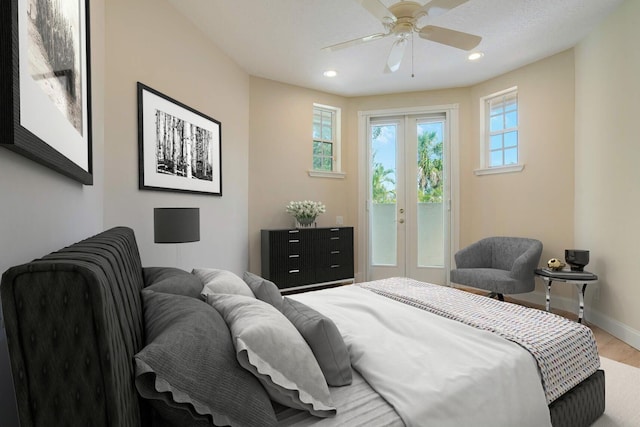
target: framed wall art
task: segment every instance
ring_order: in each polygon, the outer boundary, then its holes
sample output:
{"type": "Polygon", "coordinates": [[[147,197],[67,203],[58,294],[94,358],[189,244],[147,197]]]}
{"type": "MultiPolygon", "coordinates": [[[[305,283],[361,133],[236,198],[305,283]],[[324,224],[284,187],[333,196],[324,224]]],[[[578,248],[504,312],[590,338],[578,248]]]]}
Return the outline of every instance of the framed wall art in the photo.
{"type": "Polygon", "coordinates": [[[0,144],[75,180],[88,185],[93,184],[92,167],[92,147],[89,6],[89,0],[3,0],[0,4],[0,120],[0,144]]]}
{"type": "Polygon", "coordinates": [[[138,83],[138,130],[139,152],[139,189],[151,190],[187,192],[222,196],[221,153],[221,126],[220,122],[185,105],[141,83],[138,83]]]}

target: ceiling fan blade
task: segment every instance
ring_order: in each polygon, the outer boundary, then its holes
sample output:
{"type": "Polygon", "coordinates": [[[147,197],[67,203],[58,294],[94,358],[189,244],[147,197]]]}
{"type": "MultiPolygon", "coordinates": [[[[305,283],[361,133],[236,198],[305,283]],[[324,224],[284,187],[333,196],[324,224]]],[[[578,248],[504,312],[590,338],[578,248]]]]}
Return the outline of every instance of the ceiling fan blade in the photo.
{"type": "Polygon", "coordinates": [[[396,17],[391,13],[387,7],[378,0],[353,0],[359,4],[373,15],[383,23],[388,23],[396,21],[396,17]]]}
{"type": "Polygon", "coordinates": [[[477,46],[483,38],[475,35],[437,26],[427,25],[419,30],[419,35],[421,38],[464,50],[471,50],[477,46]]]}
{"type": "Polygon", "coordinates": [[[405,38],[399,38],[393,45],[390,52],[385,69],[385,72],[389,72],[392,73],[398,70],[402,61],[404,54],[405,49],[409,41],[405,38]]]}
{"type": "Polygon", "coordinates": [[[431,17],[442,15],[450,10],[455,8],[467,2],[469,0],[432,0],[422,7],[419,13],[423,15],[425,14],[431,17]]]}
{"type": "Polygon", "coordinates": [[[331,52],[332,51],[338,50],[357,45],[371,41],[380,39],[388,36],[388,33],[378,33],[374,34],[360,38],[336,44],[322,48],[322,50],[331,52]]]}

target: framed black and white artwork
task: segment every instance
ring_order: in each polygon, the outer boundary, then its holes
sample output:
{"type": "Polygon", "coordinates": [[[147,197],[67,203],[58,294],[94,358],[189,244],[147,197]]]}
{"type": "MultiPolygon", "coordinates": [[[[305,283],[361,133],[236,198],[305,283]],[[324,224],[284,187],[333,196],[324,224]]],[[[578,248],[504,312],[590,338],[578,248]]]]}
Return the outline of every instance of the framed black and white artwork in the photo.
{"type": "Polygon", "coordinates": [[[185,105],[143,84],[138,81],[138,130],[139,152],[139,189],[151,190],[187,192],[222,196],[221,153],[221,126],[220,122],[185,105]]]}
{"type": "Polygon", "coordinates": [[[0,105],[0,144],[75,180],[88,185],[93,184],[92,165],[91,85],[90,73],[89,0],[2,0],[0,5],[0,91],[2,98],[0,105]]]}

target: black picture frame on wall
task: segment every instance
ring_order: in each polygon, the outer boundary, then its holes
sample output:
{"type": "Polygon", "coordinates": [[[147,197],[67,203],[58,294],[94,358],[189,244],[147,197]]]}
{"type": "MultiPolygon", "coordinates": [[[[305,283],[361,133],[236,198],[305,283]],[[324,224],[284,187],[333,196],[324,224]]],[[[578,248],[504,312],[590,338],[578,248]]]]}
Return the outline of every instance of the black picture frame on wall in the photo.
{"type": "Polygon", "coordinates": [[[139,188],[143,190],[171,191],[222,196],[221,146],[222,140],[222,126],[220,122],[138,81],[137,85],[138,115],[139,166],[139,188]]]}
{"type": "Polygon", "coordinates": [[[92,162],[92,140],[89,5],[89,0],[59,2],[55,0],[2,0],[0,7],[0,145],[52,169],[85,185],[93,185],[92,162]]]}

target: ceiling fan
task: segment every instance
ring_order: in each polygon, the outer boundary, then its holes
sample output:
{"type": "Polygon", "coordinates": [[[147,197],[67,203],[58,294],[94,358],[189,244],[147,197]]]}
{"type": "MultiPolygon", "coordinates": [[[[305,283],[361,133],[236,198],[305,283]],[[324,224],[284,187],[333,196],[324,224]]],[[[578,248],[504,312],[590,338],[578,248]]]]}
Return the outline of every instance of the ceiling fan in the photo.
{"type": "Polygon", "coordinates": [[[442,27],[427,25],[420,28],[417,25],[418,20],[425,16],[431,17],[438,16],[468,1],[469,0],[433,0],[424,5],[411,1],[401,1],[388,8],[378,0],[354,0],[381,21],[386,31],[385,33],[378,33],[326,47],[322,50],[333,51],[392,36],[396,37],[385,66],[385,72],[394,72],[398,70],[402,61],[407,44],[413,33],[417,33],[421,38],[464,50],[470,50],[476,47],[482,39],[478,36],[442,27]]]}

